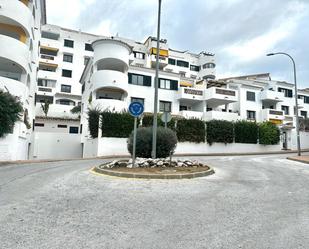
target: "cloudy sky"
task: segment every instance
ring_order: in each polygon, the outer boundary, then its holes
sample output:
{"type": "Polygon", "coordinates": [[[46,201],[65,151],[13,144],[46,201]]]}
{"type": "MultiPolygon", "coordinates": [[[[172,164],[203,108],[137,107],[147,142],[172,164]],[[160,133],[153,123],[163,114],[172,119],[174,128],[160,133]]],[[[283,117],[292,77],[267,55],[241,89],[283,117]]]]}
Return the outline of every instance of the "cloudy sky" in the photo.
{"type": "MultiPolygon", "coordinates": [[[[162,30],[161,37],[167,39],[171,48],[195,52],[206,51],[216,53],[217,65],[217,78],[259,73],[270,72],[273,79],[293,82],[292,66],[288,57],[280,56],[266,57],[265,53],[282,51],[289,53],[293,56],[297,63],[298,81],[300,88],[309,87],[309,0],[183,0],[162,0],[162,30]]],[[[156,36],[157,6],[158,0],[47,0],[47,15],[48,23],[65,27],[108,36],[118,34],[122,37],[130,38],[139,41],[144,41],[149,35],[156,36]]]]}

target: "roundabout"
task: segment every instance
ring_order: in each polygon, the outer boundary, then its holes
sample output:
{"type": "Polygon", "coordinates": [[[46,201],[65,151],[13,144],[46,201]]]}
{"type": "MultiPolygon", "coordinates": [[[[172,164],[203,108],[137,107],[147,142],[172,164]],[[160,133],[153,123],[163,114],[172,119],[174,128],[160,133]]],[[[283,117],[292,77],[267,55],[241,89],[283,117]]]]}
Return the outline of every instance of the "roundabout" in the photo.
{"type": "Polygon", "coordinates": [[[180,160],[174,161],[166,159],[154,159],[136,158],[136,165],[133,169],[132,164],[132,160],[121,160],[110,162],[108,162],[92,168],[92,172],[99,174],[112,176],[129,178],[150,179],[189,179],[211,175],[216,172],[210,167],[204,164],[194,161],[186,160],[182,161],[180,160]]]}

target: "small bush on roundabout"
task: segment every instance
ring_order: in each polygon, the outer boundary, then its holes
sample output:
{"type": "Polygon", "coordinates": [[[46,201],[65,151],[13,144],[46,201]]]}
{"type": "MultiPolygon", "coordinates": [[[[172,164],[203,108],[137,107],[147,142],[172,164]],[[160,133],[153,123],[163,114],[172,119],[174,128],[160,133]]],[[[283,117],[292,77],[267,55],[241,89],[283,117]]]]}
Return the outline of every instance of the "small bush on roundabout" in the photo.
{"type": "MultiPolygon", "coordinates": [[[[177,137],[175,132],[168,128],[158,127],[157,132],[157,158],[165,158],[170,156],[170,154],[173,154],[176,148],[177,144],[177,137]]],[[[136,144],[136,157],[147,158],[151,158],[152,144],[152,127],[142,127],[137,129],[136,144]]],[[[133,150],[133,131],[128,139],[128,151],[132,156],[133,150]]]]}

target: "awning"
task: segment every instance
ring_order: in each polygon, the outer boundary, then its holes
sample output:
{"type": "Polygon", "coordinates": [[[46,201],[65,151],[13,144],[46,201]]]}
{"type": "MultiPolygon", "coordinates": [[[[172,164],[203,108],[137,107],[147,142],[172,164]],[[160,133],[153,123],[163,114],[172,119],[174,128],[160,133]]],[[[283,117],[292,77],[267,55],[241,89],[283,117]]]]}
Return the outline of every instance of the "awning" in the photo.
{"type": "Polygon", "coordinates": [[[270,122],[277,125],[280,125],[284,122],[282,120],[274,119],[269,119],[270,122]]]}
{"type": "Polygon", "coordinates": [[[49,63],[43,62],[39,62],[40,67],[41,66],[45,66],[55,68],[59,67],[58,66],[58,64],[49,63]]]}
{"type": "MultiPolygon", "coordinates": [[[[160,49],[160,51],[159,55],[164,57],[168,57],[169,55],[169,54],[168,50],[160,49]]],[[[157,53],[157,49],[156,48],[152,48],[151,47],[150,52],[152,55],[156,55],[157,53]]]]}
{"type": "Polygon", "coordinates": [[[51,51],[57,52],[60,50],[57,48],[55,48],[47,46],[42,46],[41,44],[40,48],[43,49],[51,51]]]}
{"type": "Polygon", "coordinates": [[[193,83],[191,82],[181,81],[180,84],[180,86],[189,87],[193,87],[193,83]]]}

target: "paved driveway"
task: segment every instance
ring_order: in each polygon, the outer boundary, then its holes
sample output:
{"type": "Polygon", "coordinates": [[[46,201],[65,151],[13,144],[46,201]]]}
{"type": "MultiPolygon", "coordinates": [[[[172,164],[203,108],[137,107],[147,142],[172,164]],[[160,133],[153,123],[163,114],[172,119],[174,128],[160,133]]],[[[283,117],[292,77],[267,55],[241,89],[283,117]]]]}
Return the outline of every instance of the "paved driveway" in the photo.
{"type": "Polygon", "coordinates": [[[205,157],[200,159],[215,168],[217,174],[203,178],[190,180],[132,180],[93,175],[88,170],[103,160],[95,160],[17,165],[4,166],[0,167],[0,248],[10,248],[14,249],[25,248],[57,248],[61,249],[82,248],[152,248],[156,249],[175,248],[229,248],[251,248],[288,249],[309,248],[309,165],[286,160],[286,155],[269,156],[223,157],[205,157]]]}

